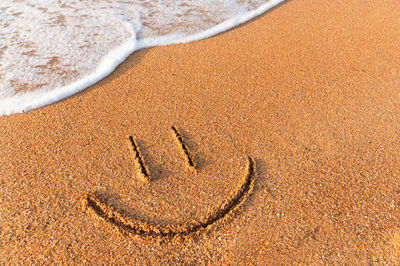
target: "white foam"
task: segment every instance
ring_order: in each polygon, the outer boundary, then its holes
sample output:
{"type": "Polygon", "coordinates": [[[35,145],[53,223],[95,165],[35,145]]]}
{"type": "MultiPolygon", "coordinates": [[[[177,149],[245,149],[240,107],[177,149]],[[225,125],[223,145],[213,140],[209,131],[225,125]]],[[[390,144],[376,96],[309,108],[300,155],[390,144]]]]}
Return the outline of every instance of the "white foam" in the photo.
{"type": "MultiPolygon", "coordinates": [[[[120,39],[124,39],[123,44],[111,40],[105,48],[98,44],[99,50],[105,54],[99,58],[86,56],[81,67],[83,75],[76,77],[61,78],[55,83],[49,82],[50,86],[43,89],[13,94],[9,88],[0,88],[0,92],[7,96],[0,99],[0,115],[4,115],[27,111],[57,102],[78,92],[94,84],[108,75],[134,51],[144,48],[162,45],[196,41],[210,37],[235,27],[263,13],[286,0],[273,0],[260,4],[253,10],[247,1],[245,6],[232,4],[232,0],[223,0],[208,16],[215,16],[214,12],[221,12],[222,22],[210,27],[211,23],[193,20],[189,14],[190,21],[177,21],[173,16],[165,21],[174,21],[170,27],[171,28],[151,25],[154,21],[146,21],[136,13],[141,6],[127,7],[127,2],[122,5],[120,0],[117,9],[114,5],[108,12],[107,6],[101,6],[99,10],[105,16],[104,20],[110,20],[109,16],[117,14],[116,24],[118,29],[114,33],[114,28],[110,28],[107,33],[102,27],[98,30],[103,34],[112,34],[120,39]],[[59,82],[65,82],[66,78],[70,83],[62,86],[53,85],[59,82]],[[229,10],[220,11],[220,6],[227,6],[229,10]],[[117,48],[109,50],[110,44],[117,48]],[[182,25],[190,29],[182,30],[182,25]],[[91,71],[90,66],[96,66],[91,71]],[[195,24],[192,28],[188,26],[195,24]]],[[[75,63],[72,59],[62,63],[67,66],[66,71],[75,63]]],[[[179,12],[186,14],[191,13],[186,9],[188,0],[182,4],[184,10],[179,12]]],[[[56,46],[68,55],[73,52],[61,46],[56,46]]],[[[4,85],[1,75],[5,73],[0,60],[0,81],[4,85]]],[[[71,42],[74,35],[66,37],[66,43],[71,42]]],[[[107,36],[99,36],[99,40],[107,42],[107,36]]],[[[40,74],[34,72],[31,79],[35,80],[40,74]]],[[[85,56],[79,49],[78,58],[85,56]]],[[[167,10],[163,11],[163,15],[173,13],[167,10]]],[[[55,35],[53,41],[59,41],[59,36],[55,35]]],[[[50,0],[33,0],[45,2],[50,0]]],[[[48,34],[41,39],[49,38],[48,34]]],[[[0,48],[3,47],[0,38],[0,48]]],[[[10,2],[14,0],[1,0],[10,2]]],[[[77,14],[80,18],[83,14],[77,14]]],[[[17,73],[19,76],[24,73],[17,73]]],[[[206,5],[206,1],[201,4],[206,5]]],[[[2,6],[0,2],[0,11],[2,6]]],[[[2,32],[0,29],[0,37],[2,32]]]]}

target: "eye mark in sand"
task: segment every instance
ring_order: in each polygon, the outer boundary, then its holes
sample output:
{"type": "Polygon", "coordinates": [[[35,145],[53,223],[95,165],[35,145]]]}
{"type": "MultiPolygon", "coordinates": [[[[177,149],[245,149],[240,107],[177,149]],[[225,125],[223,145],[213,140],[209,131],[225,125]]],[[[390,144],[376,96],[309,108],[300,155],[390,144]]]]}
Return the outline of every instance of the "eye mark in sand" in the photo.
{"type": "Polygon", "coordinates": [[[129,136],[129,146],[131,151],[132,157],[138,169],[138,173],[140,178],[144,181],[149,182],[147,181],[151,181],[151,176],[147,166],[144,161],[143,157],[137,144],[135,140],[132,136],[129,136]]]}
{"type": "Polygon", "coordinates": [[[186,160],[186,165],[189,170],[193,172],[196,172],[196,166],[194,162],[187,146],[185,143],[181,134],[175,126],[172,126],[171,128],[173,132],[175,137],[176,137],[177,141],[183,152],[186,160]]]}

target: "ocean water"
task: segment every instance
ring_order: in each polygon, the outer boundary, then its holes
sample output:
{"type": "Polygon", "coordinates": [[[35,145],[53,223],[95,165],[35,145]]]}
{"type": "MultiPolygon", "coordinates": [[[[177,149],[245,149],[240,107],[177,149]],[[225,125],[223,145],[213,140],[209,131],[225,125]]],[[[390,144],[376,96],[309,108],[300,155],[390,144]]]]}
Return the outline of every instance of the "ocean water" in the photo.
{"type": "Polygon", "coordinates": [[[134,51],[146,47],[192,41],[203,39],[227,30],[251,19],[284,1],[283,0],[119,0],[0,0],[0,115],[22,112],[44,106],[58,101],[84,89],[108,75],[134,51]]]}

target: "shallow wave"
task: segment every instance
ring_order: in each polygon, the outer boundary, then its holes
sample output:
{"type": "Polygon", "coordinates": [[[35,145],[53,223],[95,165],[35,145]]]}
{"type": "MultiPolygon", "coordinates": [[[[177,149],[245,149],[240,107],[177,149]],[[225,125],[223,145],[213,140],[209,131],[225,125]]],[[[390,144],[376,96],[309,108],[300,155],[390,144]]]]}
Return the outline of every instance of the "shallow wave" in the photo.
{"type": "Polygon", "coordinates": [[[22,112],[48,105],[74,94],[97,82],[109,74],[134,51],[147,47],[200,40],[230,29],[261,14],[285,0],[212,0],[166,0],[162,1],[148,0],[121,0],[117,1],[105,0],[76,1],[69,0],[1,0],[0,8],[0,115],[22,112]]]}

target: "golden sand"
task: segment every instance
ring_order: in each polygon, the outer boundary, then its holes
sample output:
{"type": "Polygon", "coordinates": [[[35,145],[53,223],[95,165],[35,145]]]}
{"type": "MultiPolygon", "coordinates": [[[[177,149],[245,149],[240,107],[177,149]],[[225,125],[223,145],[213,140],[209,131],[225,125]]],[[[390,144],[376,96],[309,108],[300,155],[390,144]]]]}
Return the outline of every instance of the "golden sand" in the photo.
{"type": "Polygon", "coordinates": [[[153,48],[136,52],[110,76],[89,89],[59,103],[26,113],[0,117],[0,264],[60,264],[146,264],[193,263],[198,264],[349,263],[399,263],[400,249],[400,48],[400,3],[396,0],[347,0],[329,1],[291,0],[243,26],[212,38],[192,43],[153,48]],[[151,178],[144,182],[140,176],[140,163],[132,152],[129,136],[133,138],[151,178]],[[248,170],[247,155],[255,160],[253,187],[243,190],[243,174],[248,170]],[[163,241],[140,240],[140,229],[145,235],[157,231],[169,234],[155,236],[163,241]],[[176,242],[171,236],[180,230],[186,235],[176,242]],[[189,157],[196,171],[190,171],[189,157]],[[192,230],[195,224],[205,230],[192,230]],[[172,124],[178,133],[171,134],[172,124]]]}

